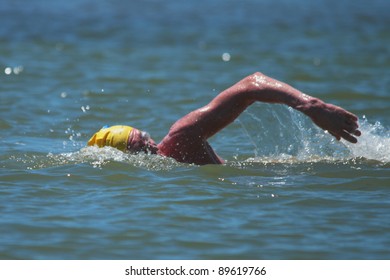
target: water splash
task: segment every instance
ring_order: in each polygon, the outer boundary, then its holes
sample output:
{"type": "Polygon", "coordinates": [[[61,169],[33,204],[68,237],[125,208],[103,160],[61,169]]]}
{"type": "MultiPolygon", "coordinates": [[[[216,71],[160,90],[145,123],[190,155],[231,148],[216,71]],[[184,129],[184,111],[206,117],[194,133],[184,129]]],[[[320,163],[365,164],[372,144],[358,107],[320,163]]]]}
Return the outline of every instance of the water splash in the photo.
{"type": "MultiPolygon", "coordinates": [[[[358,143],[354,144],[344,141],[338,141],[333,137],[315,126],[307,117],[292,109],[282,106],[263,104],[260,109],[248,110],[239,122],[248,140],[254,148],[254,156],[250,156],[245,161],[229,163],[243,167],[247,164],[252,165],[258,163],[264,164],[277,163],[283,163],[292,164],[310,162],[340,162],[349,163],[367,161],[374,161],[386,164],[390,163],[390,131],[379,122],[371,123],[364,115],[360,121],[360,129],[362,133],[358,143]]],[[[14,162],[16,166],[23,166],[28,169],[41,169],[67,165],[84,164],[91,165],[95,168],[103,168],[107,165],[114,162],[130,166],[151,170],[170,170],[183,165],[170,158],[145,154],[128,154],[110,147],[99,148],[95,147],[85,147],[85,142],[79,139],[83,135],[70,127],[64,132],[68,137],[67,141],[63,141],[63,149],[77,148],[77,151],[58,153],[34,153],[21,156],[13,156],[9,159],[14,162]]]]}
{"type": "Polygon", "coordinates": [[[158,171],[159,170],[169,170],[179,165],[177,162],[170,158],[154,155],[144,153],[134,154],[125,153],[111,147],[105,147],[101,148],[95,147],[84,147],[79,151],[74,153],[62,154],[61,157],[67,157],[72,160],[80,160],[88,162],[94,166],[100,168],[105,165],[111,162],[117,162],[127,164],[131,166],[145,169],[158,171]]]}
{"type": "Polygon", "coordinates": [[[382,124],[378,121],[373,124],[372,125],[364,115],[360,123],[360,128],[362,132],[362,135],[359,139],[357,144],[353,144],[346,142],[343,144],[350,150],[352,157],[360,157],[379,161],[384,162],[390,162],[390,130],[385,128],[382,124]]]}
{"type": "Polygon", "coordinates": [[[15,157],[14,160],[27,166],[26,169],[42,169],[67,165],[88,164],[95,168],[103,168],[113,162],[144,169],[157,171],[162,170],[169,170],[180,165],[180,164],[170,158],[167,158],[155,155],[141,154],[132,154],[124,153],[112,147],[105,147],[101,148],[95,147],[83,147],[79,151],[56,154],[51,153],[38,155],[37,154],[29,155],[25,155],[21,157],[15,157]]]}
{"type": "Polygon", "coordinates": [[[349,161],[353,159],[361,158],[386,163],[390,162],[390,132],[379,121],[373,124],[369,122],[365,116],[360,120],[360,128],[362,135],[359,139],[357,144],[353,144],[343,140],[337,141],[334,137],[317,127],[304,115],[290,108],[286,108],[285,106],[262,104],[260,111],[258,107],[245,112],[245,117],[239,121],[245,133],[254,147],[254,152],[255,156],[248,159],[248,161],[275,162],[301,162],[326,161],[349,161]]]}

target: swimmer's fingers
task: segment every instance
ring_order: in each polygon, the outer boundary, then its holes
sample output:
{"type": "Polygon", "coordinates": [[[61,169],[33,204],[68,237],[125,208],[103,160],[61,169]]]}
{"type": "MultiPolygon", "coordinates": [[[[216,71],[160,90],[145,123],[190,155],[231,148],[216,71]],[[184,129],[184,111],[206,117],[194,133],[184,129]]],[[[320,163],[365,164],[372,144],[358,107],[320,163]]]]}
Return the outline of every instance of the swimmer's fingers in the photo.
{"type": "Polygon", "coordinates": [[[352,122],[356,122],[358,121],[358,117],[354,114],[348,111],[346,111],[340,107],[339,108],[343,110],[346,115],[347,119],[348,119],[352,122]]]}
{"type": "Polygon", "coordinates": [[[357,138],[353,136],[349,133],[345,131],[342,131],[340,134],[341,137],[346,140],[352,143],[356,143],[358,142],[357,138]]]}
{"type": "Polygon", "coordinates": [[[332,135],[338,140],[344,139],[349,142],[354,143],[358,143],[357,137],[361,135],[361,131],[359,130],[358,117],[352,113],[347,111],[340,107],[329,104],[327,104],[327,108],[332,109],[327,112],[331,112],[328,119],[329,123],[327,123],[329,128],[328,132],[332,135]]]}
{"type": "Polygon", "coordinates": [[[359,125],[358,124],[358,119],[355,115],[351,114],[353,113],[345,112],[349,114],[345,117],[345,129],[351,133],[352,133],[357,136],[360,136],[356,134],[355,133],[355,132],[359,133],[360,132],[358,129],[359,125]]]}
{"type": "Polygon", "coordinates": [[[349,142],[353,143],[357,143],[358,141],[356,137],[353,136],[357,136],[357,137],[361,135],[361,131],[359,130],[358,119],[356,116],[351,113],[344,110],[341,110],[342,114],[338,116],[344,120],[342,120],[337,123],[337,121],[332,121],[332,127],[328,132],[332,135],[338,140],[344,139],[349,142]]]}
{"type": "Polygon", "coordinates": [[[352,143],[357,143],[357,137],[361,135],[361,133],[358,129],[358,117],[342,108],[334,105],[321,102],[311,103],[312,107],[305,113],[314,121],[314,123],[318,126],[332,135],[338,140],[344,139],[352,143]]]}
{"type": "Polygon", "coordinates": [[[336,138],[337,141],[340,141],[341,139],[341,137],[337,135],[336,134],[329,131],[325,131],[327,132],[332,135],[332,136],[336,138]]]}
{"type": "Polygon", "coordinates": [[[357,139],[348,133],[343,131],[344,132],[338,133],[337,134],[329,131],[326,131],[330,134],[334,137],[335,137],[337,141],[340,141],[341,139],[342,138],[352,143],[357,143],[357,139]]]}
{"type": "MultiPolygon", "coordinates": [[[[348,112],[349,114],[349,115],[345,121],[346,125],[344,129],[351,135],[357,136],[357,137],[361,136],[361,131],[357,128],[359,128],[358,120],[357,116],[353,115],[353,114],[348,112]]],[[[357,142],[352,142],[355,143],[357,142]]],[[[353,141],[355,141],[354,139],[353,141]]]]}
{"type": "Polygon", "coordinates": [[[358,142],[357,138],[352,135],[359,136],[361,135],[361,132],[358,130],[354,130],[353,132],[349,132],[344,130],[339,132],[334,132],[328,131],[328,133],[329,133],[333,136],[339,141],[340,141],[342,137],[344,139],[347,141],[352,143],[356,143],[358,142]]]}
{"type": "Polygon", "coordinates": [[[360,130],[355,130],[355,132],[353,134],[356,136],[361,136],[362,134],[360,130]]]}

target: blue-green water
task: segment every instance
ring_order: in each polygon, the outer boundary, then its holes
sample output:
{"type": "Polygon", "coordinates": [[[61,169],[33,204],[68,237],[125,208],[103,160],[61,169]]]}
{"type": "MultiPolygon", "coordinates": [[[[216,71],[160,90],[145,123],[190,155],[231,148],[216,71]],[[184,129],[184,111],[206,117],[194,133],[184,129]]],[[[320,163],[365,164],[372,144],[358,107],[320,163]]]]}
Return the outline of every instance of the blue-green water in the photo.
{"type": "Polygon", "coordinates": [[[0,207],[0,259],[390,259],[390,17],[390,2],[385,0],[359,1],[314,0],[204,1],[94,1],[90,0],[42,1],[5,0],[0,3],[0,207]],[[160,141],[177,118],[203,105],[219,92],[256,70],[289,83],[307,93],[346,108],[359,116],[363,135],[357,145],[336,141],[318,129],[304,116],[281,105],[255,104],[236,121],[209,142],[226,161],[225,165],[196,166],[177,163],[171,159],[148,155],[128,155],[109,148],[85,147],[85,143],[93,133],[105,124],[128,124],[149,131],[155,140],[160,141]]]}

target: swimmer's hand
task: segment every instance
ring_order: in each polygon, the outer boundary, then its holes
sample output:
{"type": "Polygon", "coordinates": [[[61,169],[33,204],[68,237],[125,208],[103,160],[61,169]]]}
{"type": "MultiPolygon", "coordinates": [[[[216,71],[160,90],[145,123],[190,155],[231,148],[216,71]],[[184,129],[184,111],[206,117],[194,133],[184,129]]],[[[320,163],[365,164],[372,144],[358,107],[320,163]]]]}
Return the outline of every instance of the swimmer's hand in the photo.
{"type": "Polygon", "coordinates": [[[332,104],[326,103],[316,98],[313,98],[306,104],[300,108],[300,112],[301,111],[311,118],[314,123],[318,126],[332,135],[338,140],[342,138],[352,143],[357,143],[357,138],[354,136],[360,136],[361,132],[358,128],[358,118],[353,114],[347,111],[340,107],[336,106],[332,104]]]}

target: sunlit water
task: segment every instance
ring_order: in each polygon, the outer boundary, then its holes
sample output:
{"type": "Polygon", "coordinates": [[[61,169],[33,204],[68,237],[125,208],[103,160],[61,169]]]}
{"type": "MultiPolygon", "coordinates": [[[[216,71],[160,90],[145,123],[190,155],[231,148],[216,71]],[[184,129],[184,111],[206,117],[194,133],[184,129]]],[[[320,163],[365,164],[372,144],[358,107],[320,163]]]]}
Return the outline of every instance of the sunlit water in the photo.
{"type": "Polygon", "coordinates": [[[62,3],[18,0],[0,2],[0,144],[0,258],[5,259],[388,259],[390,255],[390,131],[390,103],[389,2],[384,0],[364,1],[204,1],[103,1],[73,0],[62,3]],[[362,134],[357,145],[337,141],[316,127],[302,114],[280,105],[255,104],[226,129],[211,139],[210,143],[227,162],[223,165],[198,166],[178,163],[171,159],[153,155],[129,155],[111,148],[86,147],[85,143],[94,132],[105,124],[129,124],[148,131],[156,141],[161,140],[173,122],[191,110],[203,105],[219,92],[253,71],[260,71],[289,83],[307,93],[344,107],[358,115],[362,134]]]}

